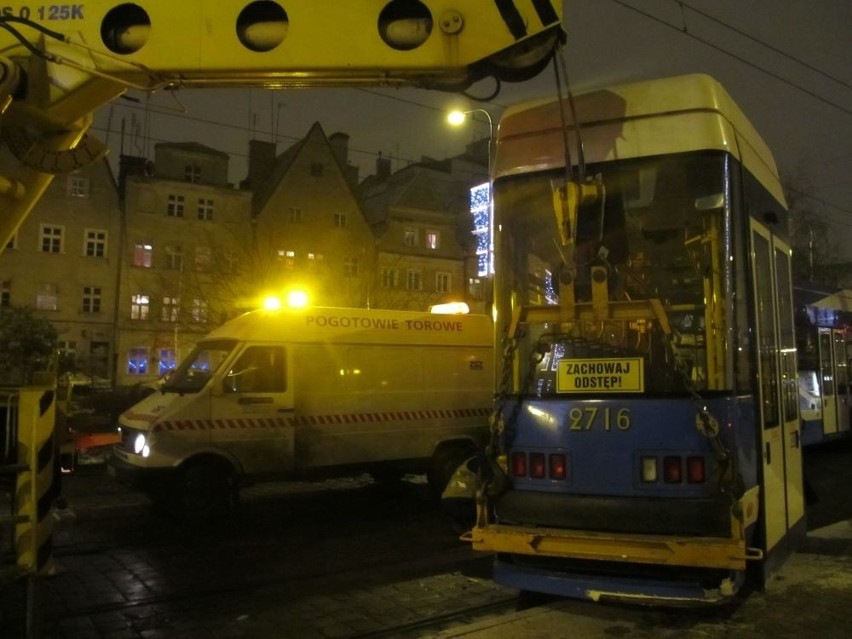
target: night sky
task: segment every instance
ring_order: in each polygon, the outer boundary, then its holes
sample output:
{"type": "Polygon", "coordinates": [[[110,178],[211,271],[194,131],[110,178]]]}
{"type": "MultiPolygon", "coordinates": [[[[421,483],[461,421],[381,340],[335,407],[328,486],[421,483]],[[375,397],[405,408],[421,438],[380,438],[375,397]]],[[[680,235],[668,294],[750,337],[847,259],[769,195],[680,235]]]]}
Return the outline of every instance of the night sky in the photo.
{"type": "MultiPolygon", "coordinates": [[[[849,0],[684,0],[568,0],[565,5],[565,22],[568,33],[566,56],[573,91],[579,92],[618,83],[693,72],[709,73],[723,83],[771,147],[783,175],[794,177],[808,207],[830,224],[833,232],[848,249],[845,257],[852,260],[852,4],[849,0]]],[[[108,141],[114,159],[121,153],[153,156],[153,144],[162,141],[196,141],[231,154],[231,181],[243,179],[249,138],[279,141],[279,152],[304,136],[315,121],[319,121],[328,135],[338,131],[350,134],[350,161],[360,167],[361,178],[373,172],[378,153],[392,158],[394,170],[425,156],[441,158],[462,152],[465,143],[489,133],[485,122],[455,129],[446,124],[444,113],[453,107],[486,108],[496,120],[507,104],[530,98],[555,95],[554,73],[551,66],[535,79],[521,84],[505,84],[497,98],[478,103],[462,96],[416,89],[196,90],[147,96],[131,93],[139,102],[119,100],[97,112],[94,133],[108,141]]],[[[488,80],[470,89],[475,96],[488,96],[495,86],[488,80]]]]}

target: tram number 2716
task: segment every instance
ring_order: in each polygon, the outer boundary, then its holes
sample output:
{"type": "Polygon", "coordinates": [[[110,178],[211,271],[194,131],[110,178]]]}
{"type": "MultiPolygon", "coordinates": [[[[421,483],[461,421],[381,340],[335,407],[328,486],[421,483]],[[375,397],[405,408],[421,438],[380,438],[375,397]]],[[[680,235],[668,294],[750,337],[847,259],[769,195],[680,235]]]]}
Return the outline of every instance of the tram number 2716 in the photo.
{"type": "Polygon", "coordinates": [[[629,430],[633,424],[629,409],[625,408],[616,409],[609,407],[600,408],[596,407],[572,407],[567,414],[571,431],[586,431],[602,429],[607,432],[614,429],[624,431],[629,430]]]}

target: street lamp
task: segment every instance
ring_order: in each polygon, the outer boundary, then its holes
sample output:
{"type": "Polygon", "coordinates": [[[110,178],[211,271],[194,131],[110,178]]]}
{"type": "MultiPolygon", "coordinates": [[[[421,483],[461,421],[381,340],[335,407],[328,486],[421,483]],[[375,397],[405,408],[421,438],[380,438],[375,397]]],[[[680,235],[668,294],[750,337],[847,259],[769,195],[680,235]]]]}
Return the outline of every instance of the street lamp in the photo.
{"type": "Polygon", "coordinates": [[[447,114],[447,122],[453,126],[461,126],[471,115],[470,119],[474,121],[473,114],[479,113],[484,115],[487,120],[489,127],[488,144],[487,148],[488,156],[488,174],[489,182],[491,179],[492,157],[492,147],[494,135],[494,123],[491,115],[487,110],[480,108],[468,110],[467,111],[455,110],[447,114]]]}

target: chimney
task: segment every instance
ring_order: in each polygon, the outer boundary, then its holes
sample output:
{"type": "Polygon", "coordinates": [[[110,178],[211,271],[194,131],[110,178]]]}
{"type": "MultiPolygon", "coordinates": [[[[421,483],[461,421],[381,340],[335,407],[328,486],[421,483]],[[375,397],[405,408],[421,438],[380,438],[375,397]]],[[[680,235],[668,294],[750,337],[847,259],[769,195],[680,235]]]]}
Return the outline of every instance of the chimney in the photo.
{"type": "Polygon", "coordinates": [[[383,158],[380,151],[376,160],[376,176],[381,180],[386,180],[390,177],[391,171],[391,160],[388,158],[383,158]]]}
{"type": "Polygon", "coordinates": [[[349,135],[341,132],[337,132],[329,136],[329,142],[333,152],[339,163],[342,167],[346,167],[349,162],[349,152],[348,148],[349,144],[349,135]]]}
{"type": "Polygon", "coordinates": [[[249,143],[248,175],[245,181],[249,186],[256,187],[268,177],[274,166],[276,158],[276,143],[252,139],[249,143]]]}

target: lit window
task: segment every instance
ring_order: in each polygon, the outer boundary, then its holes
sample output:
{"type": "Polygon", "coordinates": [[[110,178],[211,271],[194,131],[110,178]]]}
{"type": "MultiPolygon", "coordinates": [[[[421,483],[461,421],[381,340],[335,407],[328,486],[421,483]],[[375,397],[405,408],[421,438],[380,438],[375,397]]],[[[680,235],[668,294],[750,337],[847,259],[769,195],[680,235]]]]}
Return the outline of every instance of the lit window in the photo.
{"type": "Polygon", "coordinates": [[[148,268],[152,266],[153,247],[151,244],[143,243],[136,243],[134,248],[132,265],[137,267],[148,268]]]}
{"type": "Polygon", "coordinates": [[[437,272],[436,275],[436,292],[445,293],[451,292],[451,274],[446,272],[437,272]]]}
{"type": "Polygon", "coordinates": [[[149,317],[150,303],[150,299],[148,295],[136,294],[132,295],[131,304],[131,319],[136,320],[147,320],[149,317]]]}
{"type": "Polygon", "coordinates": [[[63,252],[63,227],[46,225],[40,225],[41,252],[58,254],[63,252]]]}
{"type": "Polygon", "coordinates": [[[308,264],[308,268],[313,272],[318,272],[322,270],[324,266],[324,254],[311,252],[307,254],[308,264]]]}
{"type": "Polygon", "coordinates": [[[71,197],[86,198],[89,196],[90,188],[90,182],[88,178],[71,174],[68,178],[68,193],[71,197]]]}
{"type": "Polygon", "coordinates": [[[162,297],[161,320],[167,322],[177,322],[179,317],[179,299],[176,297],[167,297],[162,297]]]}
{"type": "Polygon", "coordinates": [[[198,299],[193,299],[191,315],[194,322],[201,323],[207,323],[209,318],[209,306],[206,300],[198,299]]]}
{"type": "Polygon", "coordinates": [[[58,310],[58,285],[51,283],[44,283],[38,289],[36,295],[36,309],[43,310],[54,311],[58,310]]]}
{"type": "Polygon", "coordinates": [[[198,198],[197,217],[198,219],[208,221],[213,220],[214,214],[214,203],[212,199],[198,198]]]}
{"type": "Polygon", "coordinates": [[[435,250],[439,248],[439,233],[436,231],[427,231],[426,236],[426,245],[428,249],[435,250]]]}
{"type": "Polygon", "coordinates": [[[468,296],[472,299],[483,299],[483,286],[481,278],[468,278],[468,296]]]}
{"type": "Polygon", "coordinates": [[[158,375],[162,376],[176,368],[176,355],[174,349],[159,349],[158,375]]]}
{"type": "Polygon", "coordinates": [[[277,259],[283,263],[285,269],[291,270],[295,268],[296,260],[296,253],[294,250],[284,249],[279,249],[277,252],[277,259]]]}
{"type": "Polygon", "coordinates": [[[85,239],[84,254],[88,257],[106,257],[107,236],[107,232],[103,230],[87,229],[84,231],[85,239]]]}
{"type": "Polygon", "coordinates": [[[169,194],[167,201],[167,215],[171,217],[184,217],[185,199],[183,195],[179,195],[169,194]]]}
{"type": "Polygon", "coordinates": [[[406,286],[408,290],[422,290],[422,281],[421,272],[418,270],[409,270],[407,273],[407,277],[406,286]]]}
{"type": "Polygon", "coordinates": [[[99,313],[101,310],[101,287],[83,287],[82,309],[84,313],[99,313]]]}
{"type": "Polygon", "coordinates": [[[148,371],[148,349],[142,348],[133,348],[128,350],[128,366],[127,371],[129,375],[146,375],[148,371]]]}
{"type": "Polygon", "coordinates": [[[409,228],[404,230],[404,235],[403,240],[404,246],[409,247],[415,247],[417,244],[417,233],[416,229],[409,228]]]}

